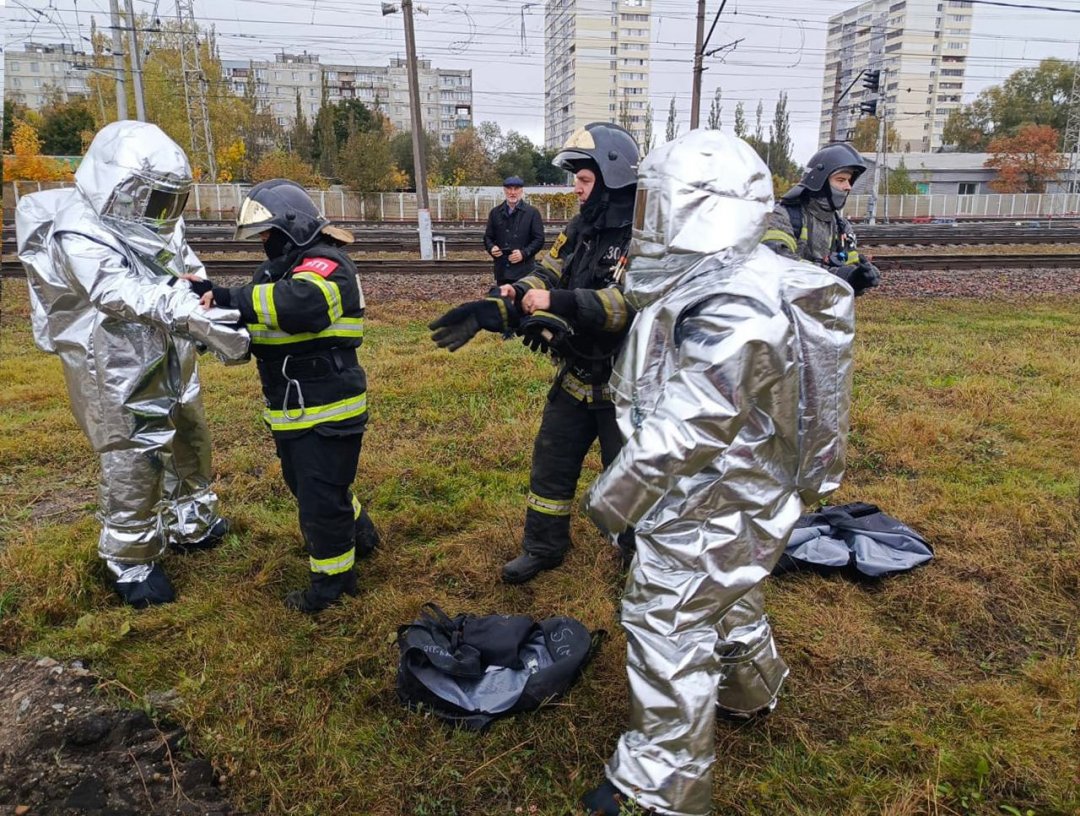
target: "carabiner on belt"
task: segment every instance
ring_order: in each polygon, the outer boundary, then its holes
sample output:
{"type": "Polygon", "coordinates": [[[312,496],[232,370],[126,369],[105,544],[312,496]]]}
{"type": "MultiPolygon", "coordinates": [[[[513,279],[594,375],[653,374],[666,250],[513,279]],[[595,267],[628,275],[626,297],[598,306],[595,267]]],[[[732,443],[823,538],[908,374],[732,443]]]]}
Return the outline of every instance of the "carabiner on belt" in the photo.
{"type": "Polygon", "coordinates": [[[301,387],[299,381],[289,376],[287,372],[287,365],[292,355],[286,355],[283,361],[281,372],[286,381],[286,387],[282,407],[282,414],[285,419],[291,421],[302,419],[305,414],[305,403],[301,387]],[[289,414],[288,404],[290,393],[294,386],[297,394],[297,399],[299,406],[299,413],[294,416],[289,414]]]}

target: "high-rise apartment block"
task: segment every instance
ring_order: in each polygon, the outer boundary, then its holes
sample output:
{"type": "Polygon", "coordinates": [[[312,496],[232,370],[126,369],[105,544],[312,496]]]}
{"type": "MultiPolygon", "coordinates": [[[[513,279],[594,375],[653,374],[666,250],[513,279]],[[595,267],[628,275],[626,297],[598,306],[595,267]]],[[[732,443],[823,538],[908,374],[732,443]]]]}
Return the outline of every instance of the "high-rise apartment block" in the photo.
{"type": "Polygon", "coordinates": [[[87,80],[90,58],[85,54],[77,51],[69,44],[46,44],[26,42],[21,50],[7,49],[4,54],[4,99],[26,105],[30,109],[39,110],[54,96],[63,101],[76,97],[90,95],[87,80]]]}
{"type": "Polygon", "coordinates": [[[869,0],[830,18],[828,32],[819,142],[829,142],[831,132],[837,140],[849,139],[859,118],[858,103],[879,99],[878,112],[884,111],[887,123],[896,129],[902,151],[933,151],[942,145],[942,130],[951,111],[961,106],[971,31],[972,3],[965,0],[869,0]],[[881,70],[880,94],[871,94],[858,83],[837,107],[833,101],[855,78],[861,70],[881,70]]]}
{"type": "MultiPolygon", "coordinates": [[[[224,68],[235,93],[241,93],[250,73],[254,74],[256,98],[265,103],[279,125],[289,127],[295,122],[298,105],[302,115],[311,123],[317,115],[325,92],[327,101],[333,103],[348,99],[358,99],[368,107],[382,112],[397,130],[411,131],[411,125],[406,60],[394,57],[387,66],[365,66],[320,63],[318,55],[279,53],[273,61],[259,60],[249,62],[225,61],[224,68]]],[[[429,60],[417,60],[421,102],[421,114],[425,130],[437,135],[441,144],[449,146],[456,131],[473,125],[472,70],[452,70],[432,68],[429,60]]]]}
{"type": "Polygon", "coordinates": [[[545,146],[560,147],[577,128],[594,121],[610,121],[624,125],[640,143],[644,139],[648,114],[649,94],[651,18],[649,0],[547,0],[545,7],[545,146]]]}

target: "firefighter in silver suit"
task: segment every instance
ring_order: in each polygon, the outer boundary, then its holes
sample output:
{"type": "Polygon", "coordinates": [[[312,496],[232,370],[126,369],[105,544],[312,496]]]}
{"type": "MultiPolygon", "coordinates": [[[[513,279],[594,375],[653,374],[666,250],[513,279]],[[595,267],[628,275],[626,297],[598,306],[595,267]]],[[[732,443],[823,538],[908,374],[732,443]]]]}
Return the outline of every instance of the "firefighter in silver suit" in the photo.
{"type": "Polygon", "coordinates": [[[611,379],[624,447],[587,492],[586,511],[608,533],[634,528],[638,543],[624,592],[621,621],[628,638],[627,667],[631,697],[630,722],[606,768],[607,780],[582,799],[588,813],[615,814],[628,799],[657,813],[697,816],[711,812],[716,712],[747,716],[772,709],[786,674],[764,612],[760,584],[769,575],[804,507],[816,503],[838,486],[843,470],[849,416],[854,303],[851,286],[821,267],[781,256],[759,243],[772,205],[770,171],[746,143],[717,131],[695,130],[650,152],[641,165],[625,293],[638,312],[611,379]]]}
{"type": "Polygon", "coordinates": [[[18,255],[28,273],[34,338],[39,349],[59,355],[74,416],[100,460],[99,517],[102,524],[98,547],[114,587],[125,602],[138,608],[172,601],[176,594],[159,560],[169,547],[182,551],[210,548],[220,542],[229,525],[217,513],[217,498],[211,487],[210,439],[202,408],[195,346],[208,348],[224,359],[238,359],[247,354],[249,335],[235,327],[240,315],[236,311],[201,308],[195,282],[181,277],[205,278],[204,268],[185,241],[182,213],[192,182],[191,168],[183,151],[154,124],[121,120],[98,131],[75,175],[75,186],[22,196],[16,210],[18,255]]]}

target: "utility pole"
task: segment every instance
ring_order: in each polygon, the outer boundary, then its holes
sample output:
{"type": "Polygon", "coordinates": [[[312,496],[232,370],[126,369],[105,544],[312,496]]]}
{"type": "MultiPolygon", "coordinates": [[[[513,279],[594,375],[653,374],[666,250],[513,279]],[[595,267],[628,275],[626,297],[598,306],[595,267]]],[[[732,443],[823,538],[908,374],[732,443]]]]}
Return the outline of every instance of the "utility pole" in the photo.
{"type": "Polygon", "coordinates": [[[696,35],[693,66],[691,107],[690,120],[690,130],[697,129],[699,125],[700,102],[703,70],[703,55],[705,39],[705,0],[697,0],[696,35]]]}
{"type": "MultiPolygon", "coordinates": [[[[407,75],[409,88],[414,167],[414,177],[416,185],[419,242],[422,260],[431,260],[433,256],[433,244],[426,167],[426,151],[422,121],[413,18],[413,0],[402,0],[401,6],[404,22],[406,47],[407,75]]],[[[383,16],[397,11],[397,7],[390,3],[383,2],[382,7],[383,16]]]]}
{"type": "Polygon", "coordinates": [[[830,119],[830,124],[829,143],[836,142],[837,116],[837,110],[841,97],[841,63],[838,59],[835,65],[835,77],[832,109],[830,119]]]}
{"type": "Polygon", "coordinates": [[[138,43],[136,27],[136,19],[133,6],[133,0],[126,0],[126,8],[129,25],[128,29],[133,83],[136,111],[136,119],[140,121],[146,121],[145,102],[142,81],[142,74],[141,55],[138,43]]]}
{"type": "Polygon", "coordinates": [[[200,47],[192,0],[177,0],[177,12],[181,37],[181,62],[186,110],[188,118],[191,143],[191,153],[189,157],[193,165],[199,163],[208,173],[210,184],[217,180],[217,171],[215,154],[206,95],[206,79],[201,67],[200,47]]]}
{"type": "Polygon", "coordinates": [[[110,14],[112,33],[112,48],[114,71],[116,75],[116,92],[117,120],[126,120],[128,116],[126,94],[126,83],[125,78],[126,70],[122,40],[118,0],[110,0],[110,14]]]}
{"type": "Polygon", "coordinates": [[[879,123],[877,142],[877,148],[871,192],[867,210],[868,224],[876,224],[875,214],[878,191],[878,187],[885,158],[886,110],[884,104],[885,100],[883,98],[879,100],[882,108],[878,111],[879,123]]]}
{"type": "Polygon", "coordinates": [[[1065,178],[1066,189],[1069,194],[1075,194],[1080,192],[1080,180],[1077,175],[1080,171],[1080,47],[1078,47],[1077,59],[1074,65],[1074,77],[1068,107],[1067,121],[1063,139],[1062,151],[1065,155],[1068,163],[1065,178]]]}

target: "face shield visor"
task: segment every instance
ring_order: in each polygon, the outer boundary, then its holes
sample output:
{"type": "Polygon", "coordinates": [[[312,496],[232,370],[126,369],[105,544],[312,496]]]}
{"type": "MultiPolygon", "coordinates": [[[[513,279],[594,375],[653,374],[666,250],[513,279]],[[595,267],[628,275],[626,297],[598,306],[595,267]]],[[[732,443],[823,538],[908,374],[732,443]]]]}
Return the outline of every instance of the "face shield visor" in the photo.
{"type": "Polygon", "coordinates": [[[158,177],[143,172],[131,174],[115,187],[102,212],[102,219],[116,222],[121,225],[134,225],[161,236],[171,235],[181,218],[190,192],[190,182],[158,177]]]}
{"type": "Polygon", "coordinates": [[[268,208],[251,198],[245,198],[238,213],[235,234],[235,240],[244,240],[252,238],[263,232],[272,228],[274,215],[268,208]]]}

